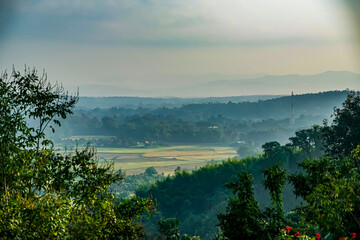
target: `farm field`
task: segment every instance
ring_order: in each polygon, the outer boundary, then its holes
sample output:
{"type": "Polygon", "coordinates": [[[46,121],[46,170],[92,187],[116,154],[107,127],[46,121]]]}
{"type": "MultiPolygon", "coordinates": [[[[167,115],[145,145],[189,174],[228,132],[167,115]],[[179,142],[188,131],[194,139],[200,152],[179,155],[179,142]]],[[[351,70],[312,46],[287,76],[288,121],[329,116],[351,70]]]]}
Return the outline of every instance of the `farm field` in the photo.
{"type": "Polygon", "coordinates": [[[175,169],[179,166],[183,169],[191,170],[203,166],[212,161],[219,161],[234,157],[236,154],[236,149],[229,147],[206,146],[196,145],[190,145],[188,146],[154,147],[155,148],[97,148],[97,155],[101,162],[114,162],[115,169],[122,169],[128,175],[138,174],[144,172],[146,168],[153,166],[160,173],[164,173],[164,175],[173,174],[175,169]]]}

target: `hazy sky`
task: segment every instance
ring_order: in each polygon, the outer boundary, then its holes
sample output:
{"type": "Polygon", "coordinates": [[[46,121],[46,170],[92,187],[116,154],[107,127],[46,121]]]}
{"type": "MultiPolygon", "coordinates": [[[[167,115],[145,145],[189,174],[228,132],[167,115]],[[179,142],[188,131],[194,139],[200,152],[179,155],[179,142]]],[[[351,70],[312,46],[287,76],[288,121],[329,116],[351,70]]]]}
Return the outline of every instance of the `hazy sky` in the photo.
{"type": "MultiPolygon", "coordinates": [[[[67,87],[80,86],[89,85],[115,86],[127,89],[143,89],[162,88],[208,82],[215,79],[239,78],[250,75],[263,74],[281,75],[286,74],[312,74],[332,70],[344,70],[360,73],[360,54],[358,24],[359,0],[156,0],[0,0],[0,72],[13,66],[22,70],[25,65],[47,70],[49,80],[62,82],[67,87]]],[[[106,95],[105,91],[98,95],[106,95]]]]}

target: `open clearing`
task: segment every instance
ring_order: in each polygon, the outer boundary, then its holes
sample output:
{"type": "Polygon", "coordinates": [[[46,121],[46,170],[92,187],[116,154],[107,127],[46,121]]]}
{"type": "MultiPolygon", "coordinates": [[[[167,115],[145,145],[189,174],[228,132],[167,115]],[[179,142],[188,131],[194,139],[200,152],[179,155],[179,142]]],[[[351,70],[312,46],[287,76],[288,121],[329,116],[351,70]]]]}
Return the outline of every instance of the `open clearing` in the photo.
{"type": "Polygon", "coordinates": [[[101,161],[114,162],[115,169],[122,169],[129,175],[136,174],[144,172],[146,168],[153,166],[160,173],[173,175],[175,169],[179,166],[183,169],[192,170],[210,163],[210,161],[218,161],[225,160],[229,158],[233,158],[236,154],[236,149],[229,147],[206,146],[196,145],[191,145],[187,146],[156,147],[150,148],[97,148],[97,154],[101,161]]]}

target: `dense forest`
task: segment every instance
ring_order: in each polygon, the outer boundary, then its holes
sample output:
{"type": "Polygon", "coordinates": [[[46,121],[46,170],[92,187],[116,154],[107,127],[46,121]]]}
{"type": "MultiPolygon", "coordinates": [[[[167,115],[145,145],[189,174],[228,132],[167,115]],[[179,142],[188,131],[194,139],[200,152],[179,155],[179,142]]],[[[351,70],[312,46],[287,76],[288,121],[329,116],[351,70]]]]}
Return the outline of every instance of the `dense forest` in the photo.
{"type": "MultiPolygon", "coordinates": [[[[301,104],[321,113],[328,111],[322,104],[314,105],[314,98],[325,97],[327,104],[334,104],[328,99],[331,95],[345,97],[341,106],[334,108],[332,121],[325,121],[321,124],[298,130],[289,139],[286,144],[272,140],[261,144],[262,152],[256,156],[225,160],[221,163],[213,163],[192,172],[178,170],[174,176],[161,176],[151,166],[142,174],[124,180],[121,170],[115,172],[113,164],[98,161],[94,149],[87,148],[61,153],[54,150],[54,144],[47,136],[47,128],[53,132],[64,126],[64,119],[69,117],[78,99],[77,95],[69,96],[60,85],[50,85],[45,75],[39,77],[36,71],[26,70],[24,74],[15,71],[9,76],[5,74],[0,77],[0,166],[0,238],[5,239],[225,239],[356,239],[359,233],[360,205],[360,92],[332,92],[308,96],[309,101],[299,101],[297,105],[301,114],[301,104]],[[135,190],[136,194],[121,194],[123,190],[130,192],[135,190]],[[134,185],[143,185],[136,189],[134,185]]],[[[227,122],[234,121],[245,113],[229,111],[257,107],[247,120],[254,120],[252,129],[261,128],[263,124],[291,125],[289,120],[282,120],[281,112],[289,112],[277,107],[290,105],[287,97],[253,103],[239,103],[187,105],[180,108],[154,110],[164,112],[162,117],[167,118],[167,111],[176,117],[185,116],[181,121],[200,122],[205,120],[197,116],[187,118],[185,112],[201,112],[206,119],[214,117],[208,114],[216,108],[227,122]],[[272,111],[278,108],[279,118],[257,122],[253,118],[261,118],[261,111],[272,111]]],[[[141,120],[149,115],[137,115],[141,120]]]]}
{"type": "Polygon", "coordinates": [[[193,104],[210,103],[208,102],[216,103],[239,102],[255,102],[259,100],[265,100],[274,98],[281,97],[281,95],[253,95],[249,96],[243,96],[221,97],[192,98],[179,98],[171,97],[165,98],[143,97],[79,97],[79,100],[76,106],[76,109],[87,109],[89,110],[97,108],[102,109],[107,109],[115,107],[120,108],[129,109],[148,108],[146,109],[169,108],[180,107],[187,104],[193,104]]]}
{"type": "Polygon", "coordinates": [[[240,142],[245,144],[247,148],[256,149],[266,142],[271,141],[286,142],[288,138],[294,134],[295,130],[307,128],[315,124],[321,123],[323,119],[329,117],[334,106],[340,106],[348,91],[333,91],[314,94],[297,95],[293,97],[289,96],[266,100],[260,100],[256,102],[222,103],[190,104],[174,108],[159,108],[155,109],[145,108],[119,108],[115,107],[107,109],[75,110],[74,114],[64,121],[61,128],[57,130],[57,135],[53,137],[56,143],[72,148],[76,146],[86,146],[90,141],[94,147],[135,147],[142,143],[147,142],[151,145],[180,144],[204,144],[231,145],[240,142]],[[292,110],[292,103],[294,107],[294,121],[291,120],[292,110]],[[105,135],[109,137],[97,137],[105,135]]]}

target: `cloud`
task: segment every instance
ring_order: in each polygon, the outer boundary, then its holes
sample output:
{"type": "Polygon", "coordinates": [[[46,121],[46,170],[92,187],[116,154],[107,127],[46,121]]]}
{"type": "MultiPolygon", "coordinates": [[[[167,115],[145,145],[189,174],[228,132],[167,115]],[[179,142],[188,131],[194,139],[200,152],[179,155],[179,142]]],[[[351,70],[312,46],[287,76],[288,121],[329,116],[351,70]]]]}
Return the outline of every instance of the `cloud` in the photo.
{"type": "Polygon", "coordinates": [[[349,23],[356,17],[349,17],[349,12],[356,12],[352,6],[344,7],[343,0],[176,0],[6,0],[0,0],[0,25],[0,65],[11,70],[12,64],[21,69],[25,64],[41,69],[45,68],[53,80],[69,84],[105,84],[137,89],[157,88],[167,85],[177,87],[176,83],[206,81],[208,73],[229,74],[252,74],[259,73],[278,74],[299,73],[306,74],[332,70],[346,70],[359,72],[360,55],[354,49],[354,42],[350,42],[355,26],[349,23]],[[190,76],[184,80],[183,75],[190,76]]]}
{"type": "Polygon", "coordinates": [[[64,1],[52,0],[37,0],[35,1],[20,1],[18,8],[18,18],[12,29],[12,37],[39,40],[74,42],[82,44],[109,44],[125,46],[184,46],[189,47],[226,45],[250,46],[266,45],[330,43],[345,40],[349,36],[343,33],[344,23],[336,17],[336,8],[327,7],[331,1],[321,0],[256,0],[171,0],[105,0],[101,1],[91,0],[64,1]]]}

